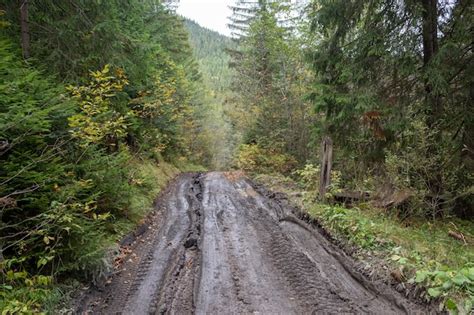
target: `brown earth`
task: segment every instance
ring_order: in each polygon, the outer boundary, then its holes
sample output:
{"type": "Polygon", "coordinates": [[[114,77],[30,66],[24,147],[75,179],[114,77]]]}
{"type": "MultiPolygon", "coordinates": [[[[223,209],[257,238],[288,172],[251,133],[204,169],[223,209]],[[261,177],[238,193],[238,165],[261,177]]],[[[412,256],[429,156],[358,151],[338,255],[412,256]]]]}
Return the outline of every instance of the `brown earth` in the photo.
{"type": "Polygon", "coordinates": [[[293,208],[264,193],[242,174],[213,172],[204,174],[185,174],[178,177],[161,197],[155,215],[150,218],[146,231],[127,248],[126,255],[114,274],[102,289],[95,289],[84,296],[76,309],[76,313],[118,314],[311,314],[419,314],[428,312],[424,307],[413,303],[388,286],[369,281],[355,270],[353,261],[316,230],[297,218],[293,208]]]}

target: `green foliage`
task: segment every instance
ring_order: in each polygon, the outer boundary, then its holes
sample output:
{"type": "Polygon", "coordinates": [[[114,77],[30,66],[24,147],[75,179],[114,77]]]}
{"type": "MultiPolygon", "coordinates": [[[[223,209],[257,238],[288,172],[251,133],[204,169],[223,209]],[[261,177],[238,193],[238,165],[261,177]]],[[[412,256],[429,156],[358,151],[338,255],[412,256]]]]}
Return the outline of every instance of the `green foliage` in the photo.
{"type": "Polygon", "coordinates": [[[242,132],[244,144],[256,143],[262,147],[269,148],[295,157],[299,163],[305,162],[310,156],[308,148],[311,115],[310,104],[304,97],[309,90],[311,76],[307,66],[303,61],[302,47],[307,44],[304,37],[299,37],[292,31],[295,24],[291,16],[293,7],[289,1],[282,0],[276,1],[238,1],[234,9],[233,27],[239,35],[238,39],[239,47],[232,52],[232,64],[235,74],[233,85],[235,96],[232,100],[235,108],[231,117],[234,124],[242,132]]]}
{"type": "MultiPolygon", "coordinates": [[[[298,169],[292,173],[296,175],[298,182],[300,182],[305,190],[315,195],[319,194],[318,193],[319,187],[320,171],[320,167],[312,164],[306,164],[303,169],[298,169]]],[[[331,200],[336,192],[338,194],[341,190],[342,180],[342,175],[340,171],[336,170],[331,170],[331,183],[327,189],[327,192],[325,198],[331,200]]]]}
{"type": "MultiPolygon", "coordinates": [[[[78,96],[84,103],[86,95],[90,97],[104,88],[112,88],[117,95],[113,97],[104,95],[95,103],[104,103],[90,110],[96,111],[100,107],[99,112],[84,114],[84,107],[82,113],[71,118],[77,135],[86,130],[84,142],[104,140],[109,148],[118,144],[118,138],[125,138],[131,149],[152,154],[156,151],[168,156],[191,155],[199,149],[190,145],[194,140],[192,134],[199,132],[198,116],[193,111],[203,100],[198,91],[202,84],[200,75],[192,54],[183,22],[170,8],[153,0],[124,3],[118,1],[103,1],[88,3],[66,3],[59,5],[53,1],[29,1],[29,19],[31,24],[41,27],[31,27],[31,63],[41,66],[47,65],[46,71],[60,77],[81,90],[78,96]],[[120,69],[119,74],[104,73],[93,80],[111,80],[117,83],[127,78],[120,88],[111,86],[98,88],[93,87],[97,82],[88,81],[87,74],[98,69],[103,69],[107,64],[112,69],[120,69]],[[131,111],[139,116],[134,118],[131,111]]],[[[4,32],[14,39],[19,38],[18,16],[18,4],[7,1],[0,1],[12,26],[4,32]]]]}
{"type": "Polygon", "coordinates": [[[450,269],[445,266],[440,266],[433,271],[423,270],[418,270],[415,277],[409,280],[411,282],[421,284],[428,288],[427,291],[427,299],[453,296],[461,292],[468,292],[470,296],[470,299],[466,299],[463,303],[457,303],[451,298],[446,298],[442,300],[445,308],[450,311],[459,311],[466,314],[471,312],[474,301],[474,268],[472,264],[457,270],[450,269]]]}
{"type": "Polygon", "coordinates": [[[296,161],[292,157],[270,149],[264,149],[255,144],[253,145],[241,145],[237,157],[236,163],[239,168],[252,173],[271,173],[278,172],[284,174],[289,172],[296,166],[296,161]]]}
{"type": "MultiPolygon", "coordinates": [[[[474,297],[472,256],[471,245],[466,247],[447,237],[448,224],[438,223],[434,226],[418,226],[414,228],[404,227],[392,218],[386,218],[383,214],[355,208],[349,209],[337,206],[317,205],[311,205],[310,214],[318,219],[321,224],[333,234],[346,240],[362,249],[374,251],[386,256],[390,263],[394,263],[400,270],[407,282],[419,285],[426,289],[424,296],[427,300],[436,299],[440,300],[440,307],[452,313],[468,314],[472,308],[474,297]]],[[[463,233],[468,233],[465,229],[463,233]]]]}
{"type": "Polygon", "coordinates": [[[340,235],[342,235],[351,242],[365,249],[372,249],[380,245],[376,236],[371,230],[373,224],[370,219],[364,218],[363,216],[353,215],[352,211],[361,211],[356,209],[351,211],[343,207],[335,206],[321,206],[320,212],[321,216],[319,217],[329,229],[336,231],[340,235]]]}
{"type": "MultiPolygon", "coordinates": [[[[472,311],[474,300],[474,268],[472,263],[468,263],[460,268],[451,268],[434,260],[426,262],[418,255],[414,253],[410,253],[406,258],[396,254],[391,256],[391,260],[400,265],[402,269],[416,270],[411,278],[406,282],[422,286],[427,290],[424,293],[425,299],[429,301],[434,299],[440,301],[440,310],[444,309],[451,314],[468,314],[472,311]]],[[[394,248],[397,253],[399,248],[394,248]]]]}
{"type": "MultiPolygon", "coordinates": [[[[75,2],[58,3],[54,1],[29,1],[29,21],[34,27],[30,27],[32,56],[40,63],[48,66],[48,71],[70,81],[80,81],[90,70],[101,69],[107,64],[124,70],[132,83],[131,91],[139,91],[153,83],[153,76],[158,67],[160,54],[167,54],[179,63],[187,62],[191,54],[182,23],[169,9],[153,0],[140,1],[136,0],[125,3],[115,0],[111,1],[75,2]]],[[[19,38],[18,11],[18,3],[6,0],[0,2],[6,11],[6,15],[12,26],[6,30],[15,38],[19,38]]]]}
{"type": "Polygon", "coordinates": [[[140,119],[140,125],[136,127],[133,133],[137,140],[142,145],[142,150],[155,151],[159,153],[168,153],[173,150],[179,151],[184,154],[188,153],[187,146],[190,139],[184,132],[195,129],[195,122],[192,115],[191,100],[191,92],[192,88],[182,65],[177,64],[168,57],[163,57],[160,67],[156,74],[154,84],[149,90],[141,91],[137,97],[131,100],[130,105],[136,117],[140,119]]]}
{"type": "Polygon", "coordinates": [[[294,171],[294,174],[298,177],[300,182],[302,183],[305,190],[310,190],[315,191],[318,189],[319,185],[320,168],[319,167],[309,163],[304,166],[304,168],[294,171]]]}
{"type": "Polygon", "coordinates": [[[107,64],[101,71],[91,72],[91,81],[85,86],[75,87],[71,85],[68,89],[73,98],[78,100],[81,112],[69,117],[69,124],[73,138],[78,139],[82,146],[86,147],[91,144],[102,144],[117,145],[117,141],[126,136],[126,117],[111,108],[112,104],[111,100],[117,93],[122,91],[124,87],[128,82],[123,73],[119,68],[116,72],[116,77],[109,75],[110,69],[107,64]]]}
{"type": "Polygon", "coordinates": [[[4,307],[11,313],[37,309],[43,300],[49,297],[51,280],[50,276],[71,268],[72,264],[91,263],[79,249],[94,251],[98,250],[93,236],[99,234],[105,216],[96,216],[94,194],[84,194],[85,182],[77,179],[70,172],[73,166],[65,157],[68,147],[67,116],[73,113],[72,108],[73,102],[63,96],[64,89],[38,71],[20,62],[16,56],[16,51],[7,39],[2,36],[1,41],[4,45],[0,49],[0,109],[0,136],[4,145],[0,153],[1,165],[0,169],[1,231],[2,260],[0,277],[5,286],[2,291],[6,298],[4,307]]]}
{"type": "Polygon", "coordinates": [[[438,9],[432,12],[437,31],[431,49],[427,46],[428,38],[424,29],[426,16],[423,5],[427,1],[401,3],[390,1],[339,1],[313,0],[308,11],[312,21],[312,30],[317,39],[316,44],[310,47],[310,58],[316,75],[312,95],[314,107],[318,114],[314,132],[317,138],[329,135],[334,139],[336,154],[335,164],[343,173],[344,185],[350,188],[362,186],[374,173],[380,182],[390,182],[398,188],[409,188],[418,199],[407,214],[434,217],[455,212],[469,217],[473,207],[471,188],[474,180],[470,175],[473,171],[472,140],[472,111],[466,107],[466,100],[471,99],[473,62],[463,51],[472,46],[472,42],[464,36],[474,12],[472,5],[464,1],[455,1],[451,3],[435,1],[438,9]]]}
{"type": "Polygon", "coordinates": [[[433,196],[427,174],[439,164],[448,166],[453,158],[440,153],[436,154],[430,154],[432,144],[436,141],[438,147],[445,152],[457,150],[449,140],[437,141],[436,136],[437,131],[428,128],[423,117],[414,117],[408,126],[400,133],[404,143],[396,142],[393,150],[387,150],[385,161],[386,174],[396,189],[402,191],[407,191],[411,192],[410,206],[402,216],[428,216],[434,218],[447,213],[452,213],[455,206],[455,195],[461,196],[472,194],[472,188],[465,184],[473,181],[474,177],[469,173],[464,164],[452,165],[443,171],[441,179],[446,191],[443,199],[439,199],[433,196]],[[410,146],[409,151],[404,148],[405,144],[410,146]],[[420,156],[425,157],[420,160],[420,156]]]}
{"type": "MultiPolygon", "coordinates": [[[[41,307],[44,301],[57,299],[57,292],[51,290],[51,277],[45,276],[34,276],[28,275],[26,271],[20,272],[15,272],[10,269],[7,273],[6,280],[0,286],[0,309],[2,314],[26,314],[33,313],[37,314],[41,313],[41,307]]],[[[5,261],[1,264],[8,264],[12,261],[5,261]]]]}
{"type": "MultiPolygon", "coordinates": [[[[8,28],[0,31],[0,278],[0,307],[4,313],[37,313],[43,311],[48,303],[54,304],[61,297],[56,289],[59,279],[97,280],[111,269],[110,261],[104,258],[114,242],[142,219],[148,212],[157,193],[178,170],[165,162],[161,154],[177,160],[179,155],[192,155],[191,143],[197,130],[197,121],[192,109],[202,100],[197,91],[201,82],[187,39],[182,21],[164,6],[154,1],[137,1],[125,5],[119,1],[67,3],[59,5],[53,1],[29,1],[32,57],[28,62],[21,60],[21,52],[13,43],[18,41],[17,3],[0,1],[10,23],[1,23],[8,28]]],[[[187,164],[187,157],[183,157],[180,163],[187,164]]]]}
{"type": "Polygon", "coordinates": [[[335,206],[315,205],[310,211],[311,215],[316,217],[328,230],[363,249],[379,252],[386,256],[389,261],[395,263],[409,283],[420,285],[426,289],[425,296],[427,300],[440,299],[441,307],[451,312],[459,312],[468,315],[474,296],[472,274],[472,252],[468,252],[472,245],[466,248],[456,240],[449,240],[447,236],[447,227],[438,222],[436,226],[419,226],[415,228],[404,227],[392,218],[385,218],[379,213],[372,213],[357,208],[349,209],[335,206]]]}

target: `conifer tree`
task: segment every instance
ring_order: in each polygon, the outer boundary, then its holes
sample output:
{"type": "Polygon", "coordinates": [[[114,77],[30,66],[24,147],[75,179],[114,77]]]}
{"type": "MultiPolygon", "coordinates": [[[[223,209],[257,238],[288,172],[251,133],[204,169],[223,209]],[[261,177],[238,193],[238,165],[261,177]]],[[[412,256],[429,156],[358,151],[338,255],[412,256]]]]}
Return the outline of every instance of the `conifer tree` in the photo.
{"type": "Polygon", "coordinates": [[[319,127],[321,134],[331,134],[342,152],[341,161],[350,176],[371,169],[379,173],[387,165],[386,161],[398,161],[401,173],[407,171],[405,185],[414,190],[424,192],[420,200],[427,202],[423,206],[431,215],[450,209],[445,201],[458,194],[463,196],[471,180],[465,171],[472,168],[472,156],[468,159],[469,143],[462,135],[472,129],[472,115],[465,105],[470,96],[471,81],[467,76],[473,70],[472,53],[472,41],[464,35],[469,32],[466,21],[473,18],[474,6],[468,1],[441,2],[436,0],[410,1],[337,1],[313,0],[312,5],[313,29],[321,38],[312,55],[312,59],[317,77],[317,83],[313,96],[317,111],[321,113],[319,127]],[[453,123],[462,116],[462,123],[453,123]],[[415,163],[420,158],[424,163],[415,163]]]}
{"type": "Polygon", "coordinates": [[[239,48],[232,54],[233,58],[232,64],[236,71],[235,89],[240,98],[236,102],[240,104],[239,129],[244,130],[244,142],[251,143],[256,143],[277,152],[293,155],[303,162],[306,158],[307,135],[303,130],[309,126],[303,122],[306,115],[307,107],[302,95],[303,91],[297,91],[293,83],[297,80],[305,80],[305,66],[301,61],[300,42],[292,28],[291,21],[293,8],[288,1],[243,1],[233,9],[235,13],[232,20],[234,28],[239,30],[238,37],[239,48]]]}

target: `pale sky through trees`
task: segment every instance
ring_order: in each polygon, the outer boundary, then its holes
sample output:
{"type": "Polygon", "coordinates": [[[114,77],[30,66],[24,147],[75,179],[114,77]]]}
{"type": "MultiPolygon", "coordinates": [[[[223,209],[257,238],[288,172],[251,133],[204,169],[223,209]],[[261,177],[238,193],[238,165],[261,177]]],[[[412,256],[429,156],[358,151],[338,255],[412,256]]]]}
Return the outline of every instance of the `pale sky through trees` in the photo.
{"type": "Polygon", "coordinates": [[[228,18],[232,13],[228,6],[234,4],[236,0],[180,0],[180,2],[177,13],[197,22],[201,25],[225,35],[230,35],[230,30],[227,26],[228,18]]]}

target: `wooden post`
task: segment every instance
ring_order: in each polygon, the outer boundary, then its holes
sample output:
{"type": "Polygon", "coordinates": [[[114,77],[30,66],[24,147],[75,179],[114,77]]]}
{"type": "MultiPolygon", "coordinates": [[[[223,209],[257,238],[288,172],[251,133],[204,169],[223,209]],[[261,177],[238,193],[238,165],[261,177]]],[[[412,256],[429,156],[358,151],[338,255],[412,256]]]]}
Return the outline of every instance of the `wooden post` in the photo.
{"type": "Polygon", "coordinates": [[[331,183],[332,156],[333,154],[333,143],[330,137],[326,136],[323,140],[321,144],[321,166],[320,181],[319,194],[321,200],[325,200],[325,197],[327,190],[331,183]]]}

